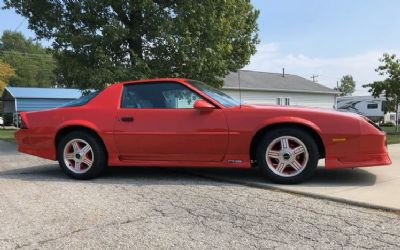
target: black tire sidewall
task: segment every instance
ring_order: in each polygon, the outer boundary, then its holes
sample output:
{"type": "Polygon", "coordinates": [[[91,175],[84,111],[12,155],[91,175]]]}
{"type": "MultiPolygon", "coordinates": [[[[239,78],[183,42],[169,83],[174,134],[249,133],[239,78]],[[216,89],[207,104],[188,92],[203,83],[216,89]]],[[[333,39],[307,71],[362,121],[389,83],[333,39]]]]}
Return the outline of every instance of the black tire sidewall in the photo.
{"type": "Polygon", "coordinates": [[[99,139],[92,135],[88,133],[81,131],[74,131],[62,137],[57,146],[57,158],[60,166],[64,173],[70,177],[76,179],[82,179],[82,180],[95,178],[101,174],[105,170],[106,166],[106,159],[105,150],[102,144],[99,139]],[[74,139],[81,139],[87,142],[91,146],[94,156],[94,161],[92,167],[87,172],[80,174],[75,173],[68,169],[68,168],[65,164],[63,155],[65,144],[74,139]]]}
{"type": "Polygon", "coordinates": [[[318,164],[319,156],[319,151],[316,143],[312,136],[311,136],[306,132],[302,130],[294,128],[280,128],[267,132],[261,140],[258,146],[257,151],[257,159],[259,167],[262,173],[268,177],[272,181],[276,183],[285,184],[294,184],[299,183],[304,181],[311,176],[314,172],[318,164]],[[302,172],[295,176],[290,177],[286,177],[280,176],[276,174],[268,167],[265,156],[266,150],[269,144],[275,139],[282,136],[291,136],[296,138],[303,142],[307,149],[309,156],[307,164],[305,168],[302,172]]]}

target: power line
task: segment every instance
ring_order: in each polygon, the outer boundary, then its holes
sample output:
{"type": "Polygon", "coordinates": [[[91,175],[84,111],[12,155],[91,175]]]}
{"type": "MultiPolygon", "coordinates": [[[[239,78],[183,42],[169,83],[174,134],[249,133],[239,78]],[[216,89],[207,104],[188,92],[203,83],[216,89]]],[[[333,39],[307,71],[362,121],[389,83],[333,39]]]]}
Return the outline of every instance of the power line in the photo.
{"type": "Polygon", "coordinates": [[[0,55],[7,56],[12,57],[10,56],[16,55],[34,60],[46,61],[51,62],[55,62],[56,60],[52,55],[44,54],[37,54],[21,53],[15,52],[17,53],[12,52],[2,53],[4,52],[0,51],[0,55]]]}
{"type": "Polygon", "coordinates": [[[338,80],[342,78],[340,77],[333,76],[323,75],[319,75],[320,77],[332,79],[338,80]]]}
{"type": "Polygon", "coordinates": [[[18,30],[26,20],[25,17],[14,30],[14,32],[17,32],[18,30]]]}
{"type": "Polygon", "coordinates": [[[41,53],[37,53],[23,52],[8,50],[0,50],[0,53],[6,53],[13,54],[13,53],[26,55],[30,55],[45,56],[54,56],[51,54],[41,53]]]}

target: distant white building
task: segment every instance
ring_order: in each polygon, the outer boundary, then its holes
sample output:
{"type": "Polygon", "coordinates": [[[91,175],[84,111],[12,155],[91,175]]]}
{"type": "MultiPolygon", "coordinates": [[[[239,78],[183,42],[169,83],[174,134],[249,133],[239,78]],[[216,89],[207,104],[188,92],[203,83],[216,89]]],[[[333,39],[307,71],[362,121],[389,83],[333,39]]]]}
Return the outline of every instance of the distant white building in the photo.
{"type": "Polygon", "coordinates": [[[288,105],[293,105],[334,109],[338,92],[325,86],[306,79],[296,75],[275,73],[260,72],[245,70],[239,70],[241,71],[231,73],[224,79],[224,83],[222,90],[226,93],[238,99],[240,98],[239,89],[239,76],[242,102],[250,104],[265,104],[288,105]]]}

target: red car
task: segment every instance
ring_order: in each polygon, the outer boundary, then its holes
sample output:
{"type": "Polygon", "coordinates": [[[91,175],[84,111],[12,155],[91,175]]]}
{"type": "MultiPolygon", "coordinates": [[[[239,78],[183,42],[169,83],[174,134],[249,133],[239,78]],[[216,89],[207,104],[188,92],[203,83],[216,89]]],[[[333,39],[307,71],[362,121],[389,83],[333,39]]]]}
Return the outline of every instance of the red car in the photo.
{"type": "Polygon", "coordinates": [[[63,171],[72,178],[87,179],[96,177],[107,167],[119,166],[210,167],[244,168],[259,167],[265,175],[275,182],[282,183],[297,183],[309,177],[316,168],[319,159],[325,158],[326,169],[386,165],[391,164],[386,145],[386,136],[374,123],[363,117],[354,114],[299,107],[290,107],[267,105],[240,105],[239,102],[218,90],[198,81],[175,79],[156,79],[124,82],[112,85],[100,92],[91,94],[59,108],[43,111],[21,113],[21,129],[15,133],[19,151],[52,160],[58,160],[63,171]]]}

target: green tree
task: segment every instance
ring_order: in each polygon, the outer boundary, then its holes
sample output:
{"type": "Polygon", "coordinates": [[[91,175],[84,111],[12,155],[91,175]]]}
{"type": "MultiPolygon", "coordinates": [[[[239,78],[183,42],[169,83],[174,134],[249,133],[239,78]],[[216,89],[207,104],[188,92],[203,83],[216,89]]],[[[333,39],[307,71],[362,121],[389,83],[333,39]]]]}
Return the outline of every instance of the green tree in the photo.
{"type": "Polygon", "coordinates": [[[8,82],[11,77],[15,75],[15,69],[13,69],[10,65],[5,63],[0,59],[0,95],[2,94],[4,89],[8,82]]]}
{"type": "Polygon", "coordinates": [[[370,87],[369,92],[371,92],[374,97],[378,97],[383,94],[385,95],[387,101],[386,108],[386,112],[396,112],[396,132],[398,132],[398,115],[400,100],[400,59],[396,58],[395,54],[390,55],[390,54],[385,53],[379,61],[383,64],[376,69],[380,76],[384,76],[387,78],[382,81],[376,81],[369,84],[363,85],[363,87],[370,87]]]}
{"type": "Polygon", "coordinates": [[[342,93],[339,95],[344,96],[351,95],[355,90],[356,83],[351,75],[346,75],[342,77],[340,81],[340,86],[334,89],[339,91],[342,93]]]}
{"type": "Polygon", "coordinates": [[[102,88],[105,83],[111,83],[122,80],[150,77],[186,77],[205,81],[215,86],[221,86],[223,77],[231,71],[235,71],[248,64],[250,57],[256,50],[255,46],[258,42],[256,20],[259,14],[248,0],[133,0],[126,1],[106,0],[59,1],[5,0],[5,8],[12,8],[29,20],[29,28],[35,31],[38,38],[52,39],[56,57],[59,63],[58,74],[58,81],[66,86],[74,86],[82,88],[102,88]]]}
{"type": "Polygon", "coordinates": [[[20,86],[43,87],[53,86],[55,79],[53,71],[55,61],[52,55],[38,43],[34,43],[31,39],[26,39],[21,33],[9,31],[4,31],[0,39],[0,59],[12,66],[16,70],[16,74],[9,79],[8,86],[20,86]]]}

